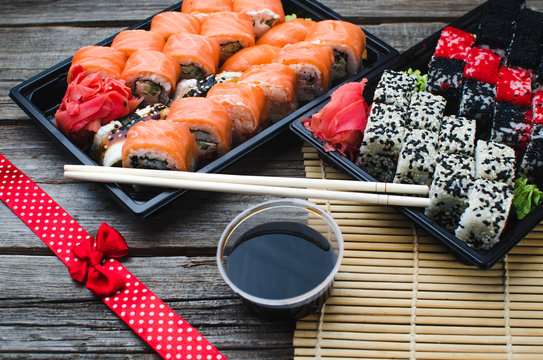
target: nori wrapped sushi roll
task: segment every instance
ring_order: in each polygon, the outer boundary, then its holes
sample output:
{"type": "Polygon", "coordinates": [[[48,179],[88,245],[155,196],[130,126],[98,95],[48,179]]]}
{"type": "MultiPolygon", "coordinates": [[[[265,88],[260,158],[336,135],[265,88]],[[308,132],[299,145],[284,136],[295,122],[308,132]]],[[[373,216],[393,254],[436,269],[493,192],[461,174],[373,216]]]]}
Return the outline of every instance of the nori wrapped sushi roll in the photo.
{"type": "Polygon", "coordinates": [[[462,215],[460,219],[460,223],[455,232],[455,236],[477,250],[489,250],[499,241],[499,237],[504,229],[512,202],[513,198],[513,186],[508,184],[493,181],[485,179],[477,179],[469,192],[468,207],[462,215]]]}

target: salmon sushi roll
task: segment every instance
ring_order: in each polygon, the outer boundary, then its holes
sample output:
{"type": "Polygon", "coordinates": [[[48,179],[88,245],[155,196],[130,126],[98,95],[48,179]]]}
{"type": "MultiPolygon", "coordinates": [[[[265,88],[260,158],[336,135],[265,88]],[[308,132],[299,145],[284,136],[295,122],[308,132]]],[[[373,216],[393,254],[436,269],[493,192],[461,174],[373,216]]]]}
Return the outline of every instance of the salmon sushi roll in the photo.
{"type": "Polygon", "coordinates": [[[276,46],[281,48],[286,45],[299,42],[304,41],[307,35],[308,31],[316,22],[302,18],[296,18],[280,24],[265,32],[257,41],[256,44],[259,45],[267,44],[276,46]]]}
{"type": "Polygon", "coordinates": [[[251,21],[247,15],[233,12],[221,12],[213,13],[206,17],[202,24],[201,30],[200,34],[216,40],[221,45],[221,63],[242,49],[255,45],[254,33],[251,21]]]}
{"type": "Polygon", "coordinates": [[[276,56],[280,49],[279,47],[265,44],[263,45],[252,46],[241,50],[226,60],[219,70],[222,72],[242,72],[254,65],[258,65],[271,63],[274,57],[276,56]]]}
{"type": "Polygon", "coordinates": [[[362,65],[362,60],[365,53],[366,43],[366,38],[364,33],[360,26],[345,21],[335,20],[325,20],[316,23],[308,32],[305,41],[316,43],[325,44],[332,46],[334,52],[333,75],[337,78],[342,78],[348,75],[353,75],[359,71],[362,65]]]}
{"type": "Polygon", "coordinates": [[[116,35],[112,42],[111,47],[124,52],[129,56],[133,53],[139,50],[150,50],[161,51],[165,42],[164,38],[159,33],[139,29],[137,30],[125,30],[116,35]]]}
{"type": "Polygon", "coordinates": [[[267,116],[266,101],[264,93],[262,89],[246,84],[240,83],[229,82],[225,83],[220,83],[211,88],[207,95],[207,98],[216,102],[220,103],[226,107],[233,122],[233,140],[234,144],[238,144],[247,140],[257,133],[267,116]]]}
{"type": "Polygon", "coordinates": [[[126,62],[127,58],[125,53],[109,47],[99,46],[88,46],[80,49],[74,54],[67,78],[69,84],[74,78],[73,74],[75,65],[81,65],[87,74],[99,72],[104,77],[120,78],[126,62]]]}
{"type": "Polygon", "coordinates": [[[231,149],[233,124],[228,111],[226,107],[219,103],[209,99],[201,97],[188,97],[175,100],[170,107],[170,111],[166,119],[176,122],[185,124],[193,134],[198,145],[199,151],[199,158],[203,161],[209,161],[228,152],[231,149]]]}
{"type": "Polygon", "coordinates": [[[137,51],[130,56],[127,61],[121,77],[126,81],[128,87],[132,88],[132,93],[143,98],[143,105],[149,105],[159,102],[168,105],[170,96],[175,92],[175,87],[181,71],[177,62],[171,57],[159,51],[137,51]]]}
{"type": "Polygon", "coordinates": [[[316,44],[305,41],[287,45],[281,49],[281,50],[273,61],[274,62],[290,66],[296,72],[297,88],[297,95],[300,100],[305,101],[310,101],[327,91],[329,88],[331,77],[331,71],[334,60],[333,50],[330,46],[322,44],[316,44]]]}
{"type": "Polygon", "coordinates": [[[257,38],[259,37],[274,26],[285,22],[285,16],[281,0],[233,0],[233,12],[243,13],[249,16],[252,22],[255,35],[257,38]]]}
{"type": "Polygon", "coordinates": [[[202,20],[210,14],[215,12],[228,11],[232,11],[232,0],[184,0],[182,3],[181,11],[192,15],[202,20]]]}
{"type": "Polygon", "coordinates": [[[139,168],[169,170],[190,171],[196,168],[198,156],[198,148],[194,137],[186,125],[166,120],[149,120],[139,122],[132,126],[128,132],[122,150],[122,166],[130,168],[139,168]]]}
{"type": "Polygon", "coordinates": [[[189,14],[176,11],[169,12],[163,12],[158,14],[153,17],[151,22],[150,31],[159,34],[166,40],[172,35],[179,33],[199,34],[200,32],[201,23],[199,19],[189,14]]]}
{"type": "Polygon", "coordinates": [[[181,78],[186,79],[202,79],[216,73],[218,69],[220,54],[220,46],[216,40],[199,35],[184,33],[180,33],[171,36],[167,41],[162,52],[172,57],[181,67],[181,78]]]}
{"type": "Polygon", "coordinates": [[[297,104],[296,91],[296,73],[291,67],[278,63],[265,64],[253,66],[243,73],[237,83],[248,84],[262,89],[265,95],[268,114],[268,119],[274,122],[283,118],[296,109],[297,104]]]}

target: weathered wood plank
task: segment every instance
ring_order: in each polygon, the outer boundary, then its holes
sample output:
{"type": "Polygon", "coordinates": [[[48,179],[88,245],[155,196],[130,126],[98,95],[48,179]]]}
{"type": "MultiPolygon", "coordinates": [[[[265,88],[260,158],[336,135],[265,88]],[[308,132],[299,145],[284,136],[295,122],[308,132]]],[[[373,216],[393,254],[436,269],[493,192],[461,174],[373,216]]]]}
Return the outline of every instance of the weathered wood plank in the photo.
{"type": "MultiPolygon", "coordinates": [[[[52,3],[36,0],[26,1],[7,2],[0,11],[0,26],[14,26],[72,24],[93,25],[99,27],[116,23],[120,23],[124,26],[136,23],[176,3],[175,1],[158,1],[148,2],[141,0],[124,0],[113,3],[103,0],[93,2],[91,12],[88,2],[63,0],[52,3]]],[[[370,23],[397,22],[406,22],[415,21],[420,22],[440,20],[448,21],[469,11],[485,1],[477,0],[440,1],[436,0],[406,1],[398,0],[372,0],[364,1],[350,0],[346,1],[332,0],[321,0],[321,3],[333,9],[340,14],[352,21],[370,23]]],[[[543,0],[528,0],[528,5],[536,8],[543,9],[543,0]]]]}
{"type": "MultiPolygon", "coordinates": [[[[57,353],[87,355],[100,354],[126,356],[131,354],[150,353],[148,358],[157,358],[145,344],[121,321],[115,317],[107,307],[94,297],[82,286],[71,280],[65,267],[53,256],[0,256],[0,327],[0,357],[9,359],[9,353],[17,353],[23,344],[28,353],[40,353],[43,360],[57,358],[57,353]]],[[[292,356],[291,341],[293,326],[292,322],[278,322],[262,320],[249,312],[244,304],[224,283],[220,277],[213,258],[170,257],[166,258],[130,258],[122,262],[142,281],[152,285],[153,291],[211,341],[229,358],[286,359],[292,356]]]]}
{"type": "MultiPolygon", "coordinates": [[[[71,162],[48,138],[31,125],[2,126],[2,140],[0,144],[0,152],[33,179],[48,193],[89,232],[94,233],[102,221],[111,222],[125,236],[135,254],[146,256],[161,254],[167,255],[204,253],[208,255],[214,251],[220,232],[232,218],[251,204],[255,204],[269,198],[264,196],[247,196],[206,192],[190,192],[169,206],[162,213],[147,219],[137,219],[126,213],[110,198],[105,188],[98,184],[68,180],[63,178],[62,165],[71,162]],[[21,148],[21,138],[26,138],[24,147],[21,148]]],[[[257,150],[229,168],[227,172],[242,174],[253,174],[300,177],[304,176],[302,155],[300,150],[301,142],[291,134],[285,133],[257,150]]],[[[4,206],[0,206],[0,219],[7,219],[0,224],[1,231],[12,236],[0,236],[0,253],[16,253],[29,251],[47,254],[49,250],[4,206]]]]}

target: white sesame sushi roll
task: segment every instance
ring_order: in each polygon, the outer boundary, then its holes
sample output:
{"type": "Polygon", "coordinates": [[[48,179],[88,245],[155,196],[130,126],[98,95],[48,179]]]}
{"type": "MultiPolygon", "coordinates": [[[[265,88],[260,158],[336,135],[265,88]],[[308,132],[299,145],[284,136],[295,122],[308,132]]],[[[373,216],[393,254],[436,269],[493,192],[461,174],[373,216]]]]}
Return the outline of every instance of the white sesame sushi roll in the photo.
{"type": "Polygon", "coordinates": [[[431,184],[435,166],[437,150],[437,134],[426,130],[414,129],[406,132],[406,137],[400,152],[394,182],[397,183],[430,185],[431,184]]]}
{"type": "Polygon", "coordinates": [[[516,159],[514,149],[506,145],[493,142],[489,142],[482,140],[477,141],[475,160],[476,162],[476,177],[479,178],[502,182],[509,184],[513,184],[515,180],[515,167],[516,159]]]}
{"type": "Polygon", "coordinates": [[[504,230],[513,199],[513,186],[500,182],[496,182],[484,179],[477,179],[469,193],[468,207],[461,217],[459,225],[455,232],[456,237],[477,250],[489,250],[499,241],[499,237],[504,230]]]}

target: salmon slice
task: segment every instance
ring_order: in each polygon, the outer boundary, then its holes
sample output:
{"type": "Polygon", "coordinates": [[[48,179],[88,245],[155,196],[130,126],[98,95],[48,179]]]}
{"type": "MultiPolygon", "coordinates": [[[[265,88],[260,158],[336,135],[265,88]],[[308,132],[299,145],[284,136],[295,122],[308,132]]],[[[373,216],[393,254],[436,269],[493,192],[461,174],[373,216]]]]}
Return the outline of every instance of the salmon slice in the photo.
{"type": "Polygon", "coordinates": [[[251,19],[256,37],[259,37],[274,26],[285,22],[285,16],[281,0],[233,0],[233,11],[235,12],[247,14],[251,19]]]}
{"type": "Polygon", "coordinates": [[[195,16],[201,20],[203,20],[208,14],[216,12],[225,11],[232,11],[232,0],[184,0],[182,3],[181,11],[195,16]]]}
{"type": "Polygon", "coordinates": [[[161,51],[164,45],[165,41],[162,36],[155,32],[138,29],[139,30],[125,30],[116,35],[112,42],[111,47],[124,52],[129,56],[136,51],[141,50],[152,50],[161,51]]]}
{"type": "Polygon", "coordinates": [[[191,78],[202,79],[217,72],[221,51],[220,46],[216,40],[200,35],[184,33],[180,33],[171,36],[167,41],[162,52],[174,58],[181,67],[181,78],[191,78]]]}
{"type": "Polygon", "coordinates": [[[119,79],[120,78],[128,56],[123,52],[109,47],[101,46],[88,46],[80,49],[74,54],[71,66],[68,72],[67,80],[69,84],[73,79],[74,66],[81,65],[87,74],[98,72],[100,72],[103,77],[111,77],[119,79]]]}
{"type": "Polygon", "coordinates": [[[200,152],[200,159],[204,161],[208,161],[224,154],[231,149],[233,124],[228,111],[224,105],[209,99],[201,97],[188,97],[175,100],[171,105],[167,120],[183,123],[188,126],[196,138],[200,152]]]}
{"type": "Polygon", "coordinates": [[[226,107],[233,122],[233,133],[234,143],[238,144],[250,138],[256,134],[267,117],[266,101],[263,89],[242,83],[227,82],[217,84],[211,88],[207,95],[207,98],[222,104],[226,107]]]}
{"type": "Polygon", "coordinates": [[[183,171],[187,171],[194,170],[197,162],[198,150],[195,139],[186,125],[166,120],[149,120],[136,123],[128,132],[125,142],[122,149],[122,161],[123,167],[151,168],[156,169],[167,169],[183,171]]]}
{"type": "Polygon", "coordinates": [[[294,70],[286,65],[278,63],[272,63],[268,64],[258,65],[253,66],[244,72],[237,83],[246,84],[260,88],[264,91],[268,113],[268,119],[272,121],[276,121],[283,118],[294,110],[297,104],[296,97],[296,75],[294,70]]]}
{"type": "Polygon", "coordinates": [[[253,65],[270,64],[281,48],[275,46],[264,44],[266,45],[259,45],[246,48],[241,50],[225,61],[221,67],[220,72],[228,71],[233,72],[243,72],[253,65]]]}
{"type": "Polygon", "coordinates": [[[333,68],[335,76],[339,77],[343,77],[354,74],[360,70],[361,63],[366,46],[366,38],[364,33],[360,26],[348,22],[337,20],[325,20],[319,22],[308,31],[305,41],[330,45],[334,50],[334,63],[333,68]]]}
{"type": "Polygon", "coordinates": [[[158,102],[165,104],[169,103],[169,97],[175,90],[176,83],[180,75],[181,70],[177,62],[171,57],[159,51],[146,51],[142,50],[133,53],[128,59],[122,74],[122,78],[126,81],[127,85],[131,88],[133,93],[144,98],[143,105],[149,105],[158,102]]]}
{"type": "Polygon", "coordinates": [[[221,47],[221,63],[240,50],[255,45],[254,32],[250,18],[246,14],[224,11],[210,14],[206,17],[202,24],[201,31],[201,35],[217,40],[221,47]]]}
{"type": "Polygon", "coordinates": [[[280,47],[281,48],[286,45],[299,42],[304,41],[310,27],[313,26],[316,22],[311,20],[307,20],[303,18],[297,18],[278,25],[269,30],[260,37],[257,41],[257,45],[268,44],[280,47]]]}
{"type": "Polygon", "coordinates": [[[201,23],[199,19],[189,14],[176,11],[169,12],[163,12],[154,16],[151,22],[150,31],[157,33],[163,37],[166,40],[172,35],[179,33],[199,34],[200,32],[201,23]]]}
{"type": "Polygon", "coordinates": [[[279,63],[290,66],[296,72],[297,88],[297,95],[300,100],[311,100],[328,90],[330,83],[332,65],[334,61],[333,51],[330,46],[323,44],[317,44],[304,41],[298,43],[286,45],[280,51],[273,61],[279,63]]]}

